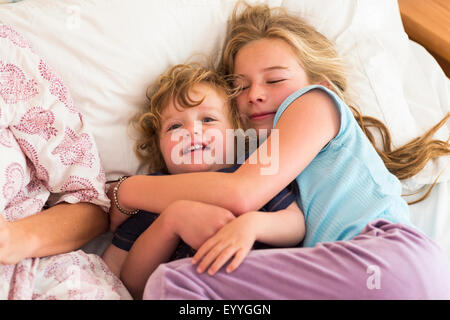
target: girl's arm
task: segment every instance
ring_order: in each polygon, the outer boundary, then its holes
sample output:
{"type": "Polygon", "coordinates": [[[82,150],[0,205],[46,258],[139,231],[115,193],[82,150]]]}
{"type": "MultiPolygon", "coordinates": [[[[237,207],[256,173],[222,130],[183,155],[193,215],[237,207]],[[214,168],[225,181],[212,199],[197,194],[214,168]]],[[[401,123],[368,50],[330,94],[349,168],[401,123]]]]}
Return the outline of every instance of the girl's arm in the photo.
{"type": "Polygon", "coordinates": [[[253,218],[254,228],[257,241],[276,247],[291,247],[300,243],[304,238],[306,231],[304,216],[296,202],[294,202],[285,209],[275,212],[262,212],[260,211],[250,212],[253,218]]]}
{"type": "Polygon", "coordinates": [[[183,174],[167,176],[133,176],[124,181],[119,190],[119,199],[121,206],[128,210],[138,208],[153,212],[162,212],[172,201],[184,199],[205,202],[225,208],[237,215],[256,210],[260,208],[282,189],[288,185],[314,158],[327,143],[336,136],[339,130],[339,113],[330,97],[323,91],[316,89],[309,92],[298,98],[283,114],[275,127],[278,131],[279,141],[273,133],[258,149],[271,151],[271,161],[277,161],[276,170],[269,174],[264,174],[263,170],[271,165],[249,164],[250,158],[237,170],[233,173],[207,172],[183,174]]]}
{"type": "Polygon", "coordinates": [[[25,258],[46,256],[71,251],[79,248],[86,243],[107,230],[108,224],[108,219],[107,214],[94,204],[86,203],[79,203],[73,204],[61,203],[39,213],[13,222],[8,222],[0,215],[0,263],[9,264],[15,264],[25,258]]]}
{"type": "Polygon", "coordinates": [[[117,184],[117,181],[109,186],[109,188],[107,192],[107,195],[109,199],[111,204],[109,212],[109,230],[114,233],[118,226],[119,226],[127,220],[130,216],[123,213],[119,211],[115,204],[114,199],[113,193],[114,189],[117,184]]]}
{"type": "Polygon", "coordinates": [[[296,202],[295,202],[285,209],[275,212],[259,212],[261,211],[250,212],[242,215],[225,226],[215,235],[206,241],[197,252],[193,258],[193,263],[199,263],[197,270],[200,274],[205,271],[209,266],[208,274],[213,275],[229,260],[231,260],[225,271],[232,272],[237,268],[247,255],[251,249],[255,241],[259,241],[273,246],[284,247],[289,247],[297,245],[304,238],[305,232],[305,224],[304,217],[296,202]]]}

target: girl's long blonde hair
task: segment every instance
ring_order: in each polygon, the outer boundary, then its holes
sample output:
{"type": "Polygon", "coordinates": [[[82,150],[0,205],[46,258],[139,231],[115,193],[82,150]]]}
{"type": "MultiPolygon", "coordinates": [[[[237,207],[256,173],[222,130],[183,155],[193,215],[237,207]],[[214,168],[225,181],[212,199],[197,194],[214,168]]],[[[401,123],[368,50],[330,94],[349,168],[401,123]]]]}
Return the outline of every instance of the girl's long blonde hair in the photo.
{"type": "Polygon", "coordinates": [[[135,146],[135,151],[140,159],[148,165],[149,172],[161,171],[167,173],[168,171],[161,152],[159,142],[159,137],[162,121],[162,113],[171,101],[176,102],[176,105],[186,108],[198,106],[203,102],[204,98],[198,101],[192,100],[189,95],[192,88],[198,84],[206,84],[211,86],[227,100],[229,108],[229,118],[234,128],[240,128],[238,112],[234,103],[232,103],[232,99],[236,94],[234,89],[230,87],[229,82],[210,67],[204,67],[197,63],[191,63],[187,64],[179,64],[172,67],[164,74],[159,77],[155,83],[150,86],[147,91],[147,97],[149,100],[148,106],[131,120],[132,124],[137,130],[140,133],[135,146]]]}
{"type": "MultiPolygon", "coordinates": [[[[330,85],[332,90],[343,100],[347,100],[345,96],[347,85],[344,64],[334,47],[333,43],[307,23],[297,16],[289,14],[284,8],[271,8],[264,4],[252,6],[240,0],[235,7],[233,14],[230,19],[219,71],[226,75],[233,74],[235,57],[239,50],[251,41],[263,39],[281,39],[289,44],[298,58],[300,64],[304,69],[311,83],[319,83],[325,81],[330,85]]],[[[358,109],[349,105],[356,120],[384,162],[388,170],[402,180],[412,177],[422,170],[429,160],[445,155],[450,155],[450,145],[448,141],[432,140],[433,136],[439,128],[443,126],[450,117],[450,112],[438,123],[423,135],[393,150],[389,130],[382,122],[372,117],[362,115],[358,109]],[[373,135],[369,128],[377,129],[382,139],[382,149],[377,146],[373,135]]],[[[416,203],[426,198],[430,192],[433,184],[423,197],[410,203],[416,203]]]]}

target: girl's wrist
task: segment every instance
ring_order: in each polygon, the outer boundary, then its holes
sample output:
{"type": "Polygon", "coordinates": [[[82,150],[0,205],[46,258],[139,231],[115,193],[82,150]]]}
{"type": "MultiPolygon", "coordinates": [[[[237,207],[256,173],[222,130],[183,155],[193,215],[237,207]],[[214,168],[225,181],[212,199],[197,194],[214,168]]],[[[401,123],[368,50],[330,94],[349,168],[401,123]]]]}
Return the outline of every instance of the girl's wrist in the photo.
{"type": "Polygon", "coordinates": [[[135,176],[131,176],[121,182],[123,183],[121,183],[117,193],[119,203],[121,208],[126,211],[131,212],[137,210],[136,206],[133,202],[130,196],[131,194],[132,196],[134,180],[135,176]]]}
{"type": "Polygon", "coordinates": [[[256,211],[252,211],[244,214],[237,218],[246,219],[246,223],[249,229],[249,231],[253,234],[255,241],[259,241],[258,240],[262,231],[260,226],[261,216],[261,212],[256,211]]]}

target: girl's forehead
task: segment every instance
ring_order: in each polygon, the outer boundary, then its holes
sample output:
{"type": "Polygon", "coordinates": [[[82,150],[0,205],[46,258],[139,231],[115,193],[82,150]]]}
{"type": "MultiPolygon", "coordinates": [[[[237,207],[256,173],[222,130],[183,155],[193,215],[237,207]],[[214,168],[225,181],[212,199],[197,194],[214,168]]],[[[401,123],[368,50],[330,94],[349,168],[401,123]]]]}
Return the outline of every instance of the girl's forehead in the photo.
{"type": "Polygon", "coordinates": [[[234,65],[235,67],[235,72],[244,71],[248,69],[258,68],[258,71],[266,71],[272,69],[288,68],[292,64],[297,64],[298,59],[291,47],[287,42],[281,39],[259,39],[251,42],[245,45],[237,52],[234,65]]]}

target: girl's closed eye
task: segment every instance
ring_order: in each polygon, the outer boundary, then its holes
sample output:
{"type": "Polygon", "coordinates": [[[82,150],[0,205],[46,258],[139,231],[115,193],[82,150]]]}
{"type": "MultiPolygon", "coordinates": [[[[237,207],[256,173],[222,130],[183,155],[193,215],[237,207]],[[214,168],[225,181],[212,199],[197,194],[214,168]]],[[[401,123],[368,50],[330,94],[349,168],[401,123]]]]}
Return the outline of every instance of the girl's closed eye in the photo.
{"type": "Polygon", "coordinates": [[[287,79],[276,79],[278,80],[274,80],[266,81],[266,83],[271,84],[279,83],[284,81],[287,79]]]}
{"type": "Polygon", "coordinates": [[[237,90],[237,88],[243,91],[244,90],[248,89],[250,84],[246,83],[246,81],[239,80],[234,83],[234,86],[237,90]]]}

